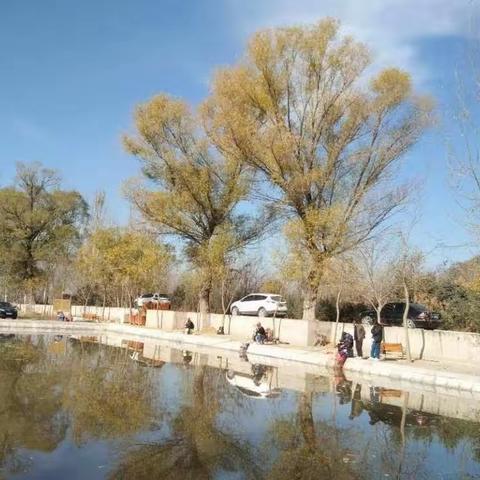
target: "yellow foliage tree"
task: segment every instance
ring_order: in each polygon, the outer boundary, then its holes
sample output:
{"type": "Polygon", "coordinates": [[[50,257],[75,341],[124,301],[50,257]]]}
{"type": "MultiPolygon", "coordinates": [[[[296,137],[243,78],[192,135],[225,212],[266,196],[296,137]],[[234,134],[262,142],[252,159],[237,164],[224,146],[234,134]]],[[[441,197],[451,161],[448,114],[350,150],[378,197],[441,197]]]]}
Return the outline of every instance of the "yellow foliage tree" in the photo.
{"type": "Polygon", "coordinates": [[[90,236],[78,252],[77,261],[77,268],[87,284],[96,285],[103,291],[104,305],[108,290],[116,289],[124,291],[131,302],[135,295],[143,291],[151,289],[156,290],[163,285],[165,276],[168,271],[173,260],[173,256],[170,250],[150,235],[142,232],[128,231],[117,228],[98,228],[90,236]]]}
{"type": "Polygon", "coordinates": [[[395,210],[405,197],[406,188],[384,188],[397,161],[418,139],[428,124],[431,102],[413,93],[409,74],[395,68],[380,71],[368,81],[365,71],[371,62],[367,47],[349,37],[339,35],[339,23],[331,19],[326,19],[312,26],[273,29],[258,33],[251,39],[244,59],[237,65],[219,72],[213,84],[213,93],[202,109],[210,138],[224,154],[256,169],[268,182],[270,199],[290,218],[287,228],[289,241],[294,248],[300,276],[304,279],[304,318],[313,319],[319,287],[327,260],[353,248],[367,239],[395,210]]]}
{"type": "Polygon", "coordinates": [[[136,135],[123,137],[126,150],[140,158],[143,165],[143,173],[157,188],[152,190],[137,184],[130,184],[127,188],[127,195],[144,217],[162,233],[171,234],[184,241],[186,257],[194,268],[201,286],[199,290],[199,307],[202,314],[208,311],[213,279],[220,274],[232,255],[257,236],[260,230],[257,225],[250,217],[236,213],[237,204],[247,197],[249,186],[249,178],[245,167],[242,163],[223,155],[221,151],[215,149],[204,130],[200,117],[193,113],[184,102],[164,95],[159,95],[138,107],[135,115],[136,135]]]}

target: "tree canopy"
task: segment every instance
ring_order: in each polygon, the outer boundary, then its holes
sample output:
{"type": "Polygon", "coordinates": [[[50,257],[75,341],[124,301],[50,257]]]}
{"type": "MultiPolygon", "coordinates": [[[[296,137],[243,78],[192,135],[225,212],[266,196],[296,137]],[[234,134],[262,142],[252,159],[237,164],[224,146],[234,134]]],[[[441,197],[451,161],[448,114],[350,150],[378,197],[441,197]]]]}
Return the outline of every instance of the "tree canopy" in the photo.
{"type": "Polygon", "coordinates": [[[414,93],[409,74],[396,68],[388,68],[368,77],[367,69],[372,63],[366,46],[349,37],[340,35],[338,22],[327,18],[312,26],[280,28],[259,32],[250,40],[245,57],[236,65],[218,72],[213,84],[213,93],[203,107],[208,123],[208,132],[214,143],[228,158],[234,158],[256,169],[268,182],[269,196],[289,217],[285,232],[297,255],[302,259],[301,266],[305,279],[304,318],[312,318],[326,259],[351,249],[369,238],[405,198],[406,189],[386,184],[398,159],[418,140],[428,123],[430,102],[414,93]]]}
{"type": "Polygon", "coordinates": [[[124,136],[124,144],[127,151],[139,157],[142,161],[144,177],[152,182],[154,189],[136,184],[129,184],[128,196],[145,218],[161,232],[176,236],[184,242],[186,256],[201,280],[199,299],[200,311],[208,311],[212,282],[218,268],[222,268],[228,261],[229,256],[258,236],[259,228],[251,216],[239,213],[238,204],[247,197],[249,189],[249,174],[243,163],[223,155],[216,149],[205,132],[203,122],[199,115],[191,111],[183,101],[163,95],[159,95],[137,107],[135,117],[136,135],[124,136]]]}
{"type": "Polygon", "coordinates": [[[165,280],[173,259],[173,254],[169,248],[156,240],[151,234],[112,227],[110,228],[98,228],[87,238],[78,253],[76,267],[82,278],[83,283],[91,289],[90,295],[94,288],[98,289],[105,300],[107,294],[116,291],[123,298],[127,298],[130,305],[135,296],[149,289],[156,291],[165,288],[165,280]]]}
{"type": "Polygon", "coordinates": [[[87,205],[79,192],[60,189],[60,180],[55,171],[42,167],[39,163],[27,164],[18,163],[17,168],[17,175],[13,186],[0,189],[0,249],[4,270],[10,278],[16,280],[30,291],[43,280],[46,273],[56,262],[72,253],[72,249],[80,238],[81,227],[87,216],[87,205]]]}

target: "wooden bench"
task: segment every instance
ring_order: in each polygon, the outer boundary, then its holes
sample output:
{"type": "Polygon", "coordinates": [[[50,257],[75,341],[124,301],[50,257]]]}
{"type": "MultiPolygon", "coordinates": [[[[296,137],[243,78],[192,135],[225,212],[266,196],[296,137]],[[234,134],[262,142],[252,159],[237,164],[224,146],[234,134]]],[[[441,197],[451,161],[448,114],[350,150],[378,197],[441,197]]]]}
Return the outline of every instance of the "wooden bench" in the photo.
{"type": "Polygon", "coordinates": [[[403,347],[401,343],[382,343],[381,348],[382,353],[386,356],[388,354],[396,354],[397,358],[403,358],[404,354],[403,347]]]}

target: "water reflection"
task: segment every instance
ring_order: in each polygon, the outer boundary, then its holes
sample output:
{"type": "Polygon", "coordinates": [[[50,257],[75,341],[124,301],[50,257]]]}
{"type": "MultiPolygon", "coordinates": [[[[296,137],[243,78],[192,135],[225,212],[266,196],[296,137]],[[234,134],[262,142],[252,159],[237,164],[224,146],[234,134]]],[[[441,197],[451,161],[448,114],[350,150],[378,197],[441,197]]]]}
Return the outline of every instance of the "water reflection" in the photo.
{"type": "Polygon", "coordinates": [[[172,479],[213,479],[218,472],[242,472],[244,478],[253,479],[259,476],[253,457],[253,453],[247,444],[236,436],[224,432],[219,429],[216,421],[220,408],[219,398],[215,395],[217,376],[203,365],[193,375],[189,403],[183,406],[170,423],[172,433],[168,438],[158,442],[149,442],[131,450],[122,461],[120,467],[112,473],[111,478],[124,478],[149,479],[153,478],[172,479]]]}
{"type": "Polygon", "coordinates": [[[48,371],[45,367],[45,350],[32,344],[28,337],[24,342],[9,335],[5,335],[1,337],[0,350],[0,467],[12,473],[20,471],[28,466],[29,460],[18,452],[20,448],[32,449],[47,452],[53,451],[64,437],[67,426],[66,417],[61,413],[62,397],[61,391],[55,388],[62,381],[58,372],[48,371]],[[36,377],[35,372],[41,372],[40,376],[36,377]]]}
{"type": "Polygon", "coordinates": [[[243,358],[168,348],[164,345],[113,338],[46,336],[8,336],[0,338],[0,477],[32,478],[191,479],[368,479],[383,478],[414,479],[480,477],[480,425],[475,408],[469,410],[466,398],[439,398],[435,395],[404,391],[348,379],[340,374],[321,377],[304,370],[250,362],[243,358]],[[452,412],[447,416],[438,415],[439,411],[452,412]],[[70,455],[62,454],[66,447],[70,455]]]}
{"type": "Polygon", "coordinates": [[[88,350],[94,354],[84,354],[86,343],[80,340],[71,339],[73,350],[77,355],[69,358],[68,375],[63,387],[63,407],[70,413],[70,424],[74,443],[80,444],[91,439],[104,439],[126,436],[148,427],[154,415],[153,406],[152,376],[147,370],[136,368],[129,355],[130,349],[119,349],[105,348],[88,350]]]}
{"type": "Polygon", "coordinates": [[[230,369],[226,372],[226,378],[229,384],[235,387],[244,395],[251,398],[256,398],[263,399],[268,398],[272,399],[280,396],[281,390],[273,386],[274,380],[275,369],[269,366],[258,364],[251,364],[251,372],[240,372],[230,369]]]}

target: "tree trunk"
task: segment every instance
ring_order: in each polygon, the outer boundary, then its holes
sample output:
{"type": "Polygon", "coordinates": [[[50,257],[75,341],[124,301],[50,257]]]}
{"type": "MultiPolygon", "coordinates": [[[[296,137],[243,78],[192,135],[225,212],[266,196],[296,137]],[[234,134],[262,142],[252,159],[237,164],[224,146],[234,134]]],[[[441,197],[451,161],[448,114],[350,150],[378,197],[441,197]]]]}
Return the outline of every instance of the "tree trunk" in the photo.
{"type": "Polygon", "coordinates": [[[315,315],[316,311],[317,295],[317,290],[312,290],[314,289],[309,288],[305,293],[303,305],[303,314],[302,318],[305,320],[315,320],[316,316],[315,315]]]}
{"type": "Polygon", "coordinates": [[[323,260],[313,255],[316,260],[314,266],[308,275],[303,304],[303,320],[316,320],[316,306],[318,298],[318,291],[323,272],[323,260]]]}
{"type": "Polygon", "coordinates": [[[47,288],[49,287],[44,287],[43,294],[43,304],[42,317],[43,319],[46,315],[46,306],[47,288]]]}
{"type": "Polygon", "coordinates": [[[102,312],[102,321],[104,321],[105,317],[106,299],[106,289],[104,289],[103,295],[102,312]]]}
{"type": "Polygon", "coordinates": [[[210,290],[211,292],[210,286],[206,287],[203,287],[200,292],[199,295],[199,310],[200,314],[207,314],[209,313],[210,301],[210,290]]]}
{"type": "Polygon", "coordinates": [[[410,304],[408,287],[405,276],[403,279],[403,285],[405,300],[405,308],[403,316],[403,324],[405,336],[407,361],[413,362],[411,354],[409,337],[408,324],[407,324],[409,308],[410,304]]]}
{"type": "Polygon", "coordinates": [[[85,316],[90,295],[90,290],[88,287],[86,291],[85,299],[83,307],[83,315],[85,316]]]}
{"type": "Polygon", "coordinates": [[[398,472],[397,473],[398,477],[396,478],[401,478],[402,476],[403,465],[405,460],[406,444],[405,426],[406,422],[406,418],[408,406],[409,396],[409,392],[403,392],[402,416],[400,426],[400,430],[402,445],[399,460],[398,472]]]}
{"type": "Polygon", "coordinates": [[[25,303],[26,303],[30,305],[35,305],[35,298],[34,289],[32,285],[30,284],[28,284],[26,288],[25,299],[25,303]]]}
{"type": "Polygon", "coordinates": [[[312,400],[312,393],[306,392],[300,395],[298,402],[298,417],[300,429],[307,449],[312,453],[317,451],[317,447],[315,425],[313,417],[312,400]]]}
{"type": "Polygon", "coordinates": [[[225,301],[226,279],[225,276],[222,280],[221,289],[221,293],[222,313],[222,323],[221,327],[224,333],[225,325],[226,310],[225,301]]]}
{"type": "Polygon", "coordinates": [[[337,293],[336,300],[336,317],[334,331],[333,339],[332,343],[335,344],[336,342],[338,327],[339,322],[340,318],[340,299],[343,287],[340,287],[340,288],[337,293]]]}
{"type": "Polygon", "coordinates": [[[199,321],[197,327],[200,331],[201,330],[209,326],[209,321],[208,323],[210,308],[210,304],[211,282],[203,286],[199,294],[199,313],[200,311],[199,321]]]}

